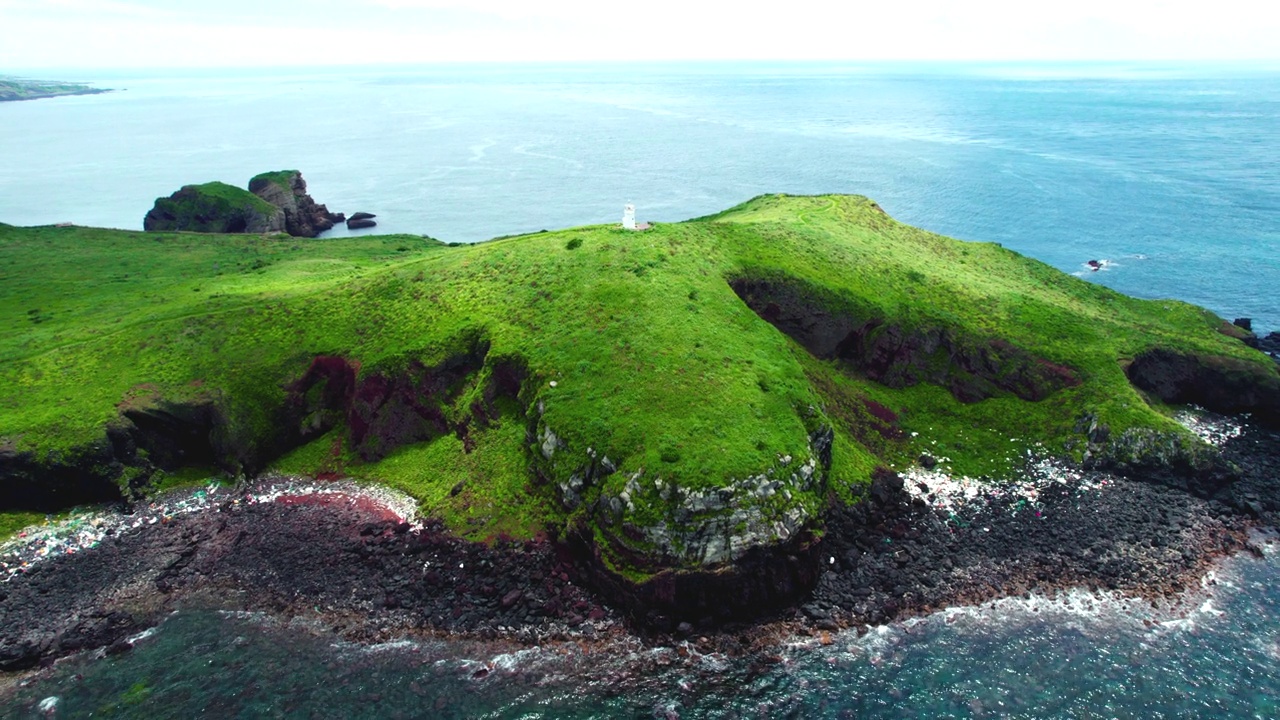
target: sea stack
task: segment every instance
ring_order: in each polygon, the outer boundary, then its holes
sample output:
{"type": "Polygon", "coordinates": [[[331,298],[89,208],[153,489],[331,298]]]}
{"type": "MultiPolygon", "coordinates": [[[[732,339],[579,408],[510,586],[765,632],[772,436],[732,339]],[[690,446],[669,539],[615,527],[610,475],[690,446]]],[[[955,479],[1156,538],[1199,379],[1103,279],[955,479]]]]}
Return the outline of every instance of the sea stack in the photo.
{"type": "Polygon", "coordinates": [[[297,237],[315,237],[346,219],[342,213],[330,213],[325,205],[316,203],[307,192],[306,182],[297,170],[286,170],[260,174],[251,179],[248,191],[220,182],[186,186],[167,198],[159,198],[144,220],[144,229],[148,231],[179,231],[221,233],[261,233],[284,232],[297,237]]]}
{"type": "Polygon", "coordinates": [[[283,210],[285,218],[286,232],[297,237],[314,237],[345,219],[343,213],[330,213],[325,205],[316,203],[308,193],[306,183],[298,170],[285,170],[260,174],[252,178],[249,183],[249,191],[262,199],[283,210]]]}

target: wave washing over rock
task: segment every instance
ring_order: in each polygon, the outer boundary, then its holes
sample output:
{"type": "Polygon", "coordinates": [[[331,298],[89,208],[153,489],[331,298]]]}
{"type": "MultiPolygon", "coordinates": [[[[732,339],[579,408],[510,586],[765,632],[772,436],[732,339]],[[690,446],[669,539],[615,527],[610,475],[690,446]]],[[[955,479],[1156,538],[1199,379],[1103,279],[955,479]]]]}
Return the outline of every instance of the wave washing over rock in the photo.
{"type": "Polygon", "coordinates": [[[534,647],[461,639],[417,639],[370,645],[339,640],[321,624],[264,613],[191,611],[172,614],[131,652],[102,663],[82,655],[13,686],[0,716],[18,716],[52,706],[68,714],[112,708],[119,713],[181,716],[195,713],[320,716],[549,718],[606,717],[710,718],[777,717],[1069,716],[1105,711],[1114,716],[1212,714],[1223,716],[1268,715],[1278,697],[1254,679],[1280,668],[1280,654],[1275,645],[1280,600],[1266,591],[1280,573],[1275,539],[1254,537],[1265,557],[1238,556],[1222,563],[1195,588],[1172,602],[1157,605],[1117,592],[1079,590],[998,600],[973,607],[951,607],[910,620],[821,636],[780,636],[768,652],[742,656],[708,650],[700,638],[657,647],[623,635],[601,643],[563,643],[534,647]]]}
{"type": "MultiPolygon", "coordinates": [[[[1101,612],[1143,632],[1190,631],[1216,620],[1232,600],[1219,597],[1223,574],[1212,575],[1215,559],[1237,551],[1270,552],[1263,538],[1248,535],[1252,519],[1230,506],[1157,484],[1041,461],[1029,464],[1025,482],[987,487],[919,471],[878,476],[870,500],[829,517],[824,572],[811,599],[759,625],[681,626],[667,635],[629,632],[613,612],[575,581],[584,568],[550,542],[478,545],[450,538],[438,524],[416,519],[412,502],[396,493],[348,482],[324,483],[275,476],[236,490],[212,487],[174,493],[130,515],[105,513],[76,517],[6,545],[0,647],[7,670],[30,668],[65,655],[78,674],[118,684],[129,666],[173,663],[174,644],[202,644],[201,658],[240,653],[251,669],[235,682],[282,686],[259,694],[218,696],[228,712],[250,712],[260,700],[308,707],[294,676],[326,684],[325,673],[342,672],[347,692],[327,696],[336,707],[358,698],[430,703],[442,716],[511,715],[531,706],[582,710],[578,690],[585,688],[598,706],[665,717],[728,717],[709,710],[713,698],[738,709],[754,697],[774,712],[830,713],[811,699],[833,695],[829,672],[900,667],[914,638],[955,626],[976,633],[1011,625],[1011,618],[1037,618],[1037,632],[1062,635],[1101,612]],[[346,659],[303,665],[281,650],[346,659]]],[[[1274,497],[1277,433],[1199,414],[1188,420],[1239,466],[1247,493],[1274,497]]],[[[89,682],[69,694],[32,696],[48,683],[70,682],[56,665],[8,690],[15,704],[31,708],[53,696],[70,712],[78,693],[106,692],[89,682]]],[[[150,672],[180,688],[192,668],[150,672]]],[[[157,684],[155,696],[178,707],[186,701],[157,684]]],[[[1007,711],[985,699],[982,712],[1007,711]]]]}
{"type": "Polygon", "coordinates": [[[287,616],[322,617],[327,626],[347,638],[380,643],[400,635],[443,631],[518,636],[532,642],[574,630],[589,635],[611,627],[613,614],[569,579],[568,569],[548,542],[474,544],[452,537],[437,522],[414,522],[413,502],[391,491],[350,483],[323,484],[272,477],[238,491],[207,489],[174,495],[132,516],[102,513],[39,530],[5,548],[5,563],[11,568],[0,603],[0,668],[19,669],[82,650],[103,647],[127,650],[127,637],[153,625],[177,607],[270,612],[287,616]]]}
{"type": "Polygon", "coordinates": [[[400,521],[415,521],[417,513],[413,499],[386,487],[350,482],[333,482],[319,483],[306,479],[267,476],[261,479],[252,491],[236,491],[214,481],[202,488],[171,493],[145,504],[134,506],[128,514],[115,510],[74,511],[67,518],[28,527],[0,546],[0,573],[6,581],[19,573],[28,572],[38,563],[92,549],[103,542],[143,527],[169,523],[176,517],[217,508],[225,503],[230,507],[273,501],[297,502],[306,497],[319,502],[382,507],[400,521]]]}

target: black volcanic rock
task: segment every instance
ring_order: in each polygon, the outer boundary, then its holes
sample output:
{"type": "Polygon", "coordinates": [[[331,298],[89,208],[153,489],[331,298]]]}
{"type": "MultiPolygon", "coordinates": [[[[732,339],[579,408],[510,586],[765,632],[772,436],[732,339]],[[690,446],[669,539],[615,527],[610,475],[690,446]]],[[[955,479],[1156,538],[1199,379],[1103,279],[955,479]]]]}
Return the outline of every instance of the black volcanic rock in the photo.
{"type": "Polygon", "coordinates": [[[1207,357],[1166,348],[1155,348],[1137,355],[1126,371],[1134,385],[1169,403],[1198,405],[1215,412],[1226,413],[1254,413],[1262,421],[1274,424],[1280,423],[1280,373],[1274,368],[1261,367],[1238,359],[1226,357],[1207,357]]]}
{"type": "Polygon", "coordinates": [[[349,229],[358,229],[375,227],[377,223],[374,219],[376,215],[365,212],[357,212],[345,221],[349,229]]]}

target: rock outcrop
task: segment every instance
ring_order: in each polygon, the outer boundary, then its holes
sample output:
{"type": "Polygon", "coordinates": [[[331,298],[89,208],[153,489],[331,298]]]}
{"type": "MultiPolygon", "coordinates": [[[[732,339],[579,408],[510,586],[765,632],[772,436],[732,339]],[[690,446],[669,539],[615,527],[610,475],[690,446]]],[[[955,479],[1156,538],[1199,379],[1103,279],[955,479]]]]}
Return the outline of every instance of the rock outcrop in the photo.
{"type": "Polygon", "coordinates": [[[220,182],[186,186],[167,198],[159,198],[144,220],[144,229],[148,231],[179,231],[221,233],[262,233],[285,232],[296,237],[315,237],[346,219],[342,213],[331,213],[326,206],[316,203],[307,193],[306,182],[298,171],[288,170],[261,174],[250,180],[248,191],[220,182]]]}
{"type": "Polygon", "coordinates": [[[220,182],[211,182],[200,185],[188,185],[166,198],[157,199],[154,206],[145,216],[143,225],[145,231],[180,231],[218,233],[260,233],[281,232],[286,229],[286,215],[282,209],[245,190],[220,182]]]}
{"type": "Polygon", "coordinates": [[[1040,401],[1060,389],[1081,383],[1074,370],[1036,356],[1000,338],[974,337],[952,327],[908,327],[890,318],[858,317],[856,313],[831,308],[796,285],[778,281],[742,279],[730,283],[733,289],[754,312],[805,347],[816,357],[846,362],[870,378],[895,389],[926,382],[946,388],[961,402],[975,402],[991,397],[1011,394],[1024,400],[1040,401]]]}
{"type": "Polygon", "coordinates": [[[375,227],[377,223],[374,219],[376,215],[365,212],[355,212],[346,222],[348,229],[359,229],[375,227]]]}
{"type": "Polygon", "coordinates": [[[1280,370],[1234,358],[1219,356],[1204,356],[1167,348],[1154,348],[1137,356],[1127,369],[1128,377],[1134,385],[1168,403],[1199,405],[1215,412],[1230,414],[1253,413],[1266,422],[1273,424],[1280,423],[1280,370]]]}
{"type": "Polygon", "coordinates": [[[249,191],[283,211],[285,220],[285,231],[294,236],[303,237],[314,237],[345,219],[343,213],[331,213],[325,205],[316,203],[307,192],[306,182],[296,169],[259,174],[249,181],[249,191]]]}

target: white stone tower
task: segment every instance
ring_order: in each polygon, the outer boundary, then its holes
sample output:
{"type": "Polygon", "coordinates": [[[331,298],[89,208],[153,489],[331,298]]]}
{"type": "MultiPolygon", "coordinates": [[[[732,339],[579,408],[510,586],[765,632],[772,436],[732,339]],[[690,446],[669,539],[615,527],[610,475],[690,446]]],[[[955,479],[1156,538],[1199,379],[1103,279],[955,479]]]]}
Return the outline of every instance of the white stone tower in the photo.
{"type": "Polygon", "coordinates": [[[627,203],[624,207],[622,223],[622,228],[629,230],[636,230],[635,211],[635,207],[633,203],[627,203]]]}

